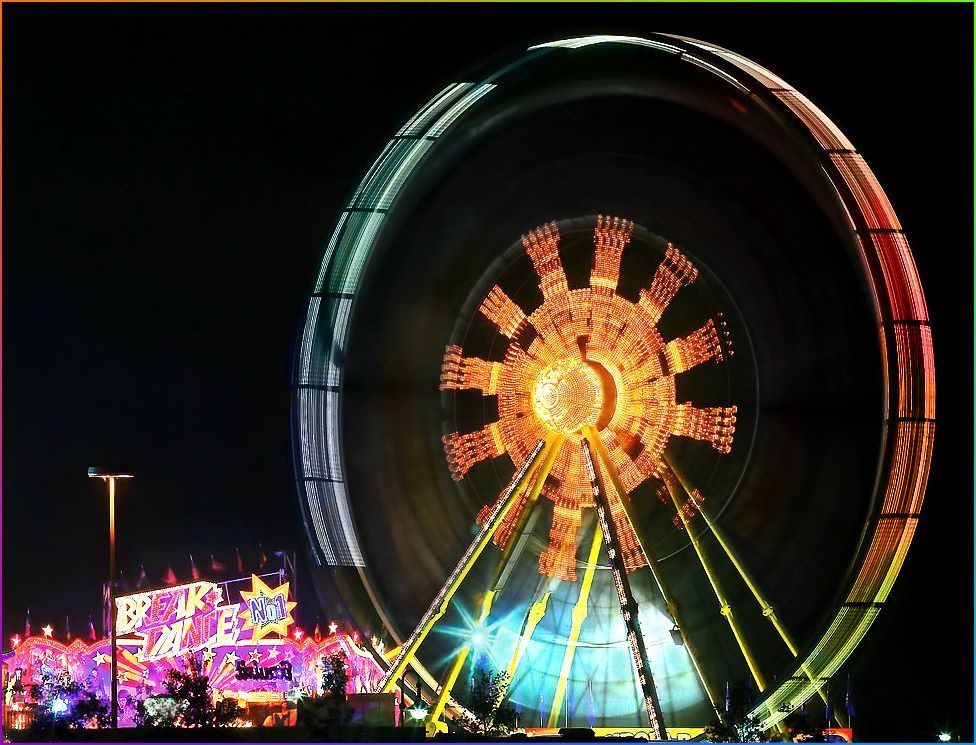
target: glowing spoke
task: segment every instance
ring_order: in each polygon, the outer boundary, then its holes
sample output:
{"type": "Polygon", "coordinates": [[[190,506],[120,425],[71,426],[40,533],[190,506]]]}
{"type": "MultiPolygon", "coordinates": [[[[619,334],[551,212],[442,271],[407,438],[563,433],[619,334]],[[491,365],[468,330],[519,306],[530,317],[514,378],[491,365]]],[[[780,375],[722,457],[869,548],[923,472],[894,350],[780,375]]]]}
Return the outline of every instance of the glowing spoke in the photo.
{"type": "Polygon", "coordinates": [[[444,441],[448,462],[452,476],[456,480],[461,480],[474,464],[483,460],[500,456],[506,451],[500,435],[498,422],[487,425],[476,432],[464,434],[452,433],[444,437],[444,441]]]}
{"type": "Polygon", "coordinates": [[[730,452],[734,435],[737,407],[721,407],[699,408],[689,404],[678,404],[668,409],[668,428],[672,434],[710,443],[712,447],[722,453],[730,452]]]}
{"type": "Polygon", "coordinates": [[[617,218],[599,216],[597,226],[594,232],[595,251],[594,262],[590,280],[591,287],[609,289],[608,295],[615,293],[619,279],[620,264],[623,250],[629,242],[633,228],[633,223],[617,218]]]}
{"type": "Polygon", "coordinates": [[[641,291],[639,305],[647,315],[651,325],[656,325],[664,311],[680,289],[694,282],[698,275],[698,271],[682,253],[669,244],[664,259],[658,267],[652,279],[650,288],[641,291]]]}
{"type": "Polygon", "coordinates": [[[573,505],[568,505],[557,498],[554,508],[550,533],[550,543],[540,557],[540,571],[546,575],[561,580],[576,581],[576,559],[577,533],[581,524],[580,510],[573,505]]]}
{"type": "Polygon", "coordinates": [[[479,358],[463,357],[460,346],[452,345],[447,347],[443,361],[440,385],[440,390],[449,390],[472,389],[480,390],[485,395],[496,394],[499,377],[503,366],[501,362],[492,362],[479,358]]]}
{"type": "Polygon", "coordinates": [[[522,243],[540,279],[540,288],[545,299],[564,296],[569,292],[565,273],[562,266],[558,251],[559,233],[556,223],[550,223],[530,231],[522,237],[522,243]]]}
{"type": "Polygon", "coordinates": [[[526,316],[522,309],[496,284],[482,303],[479,310],[486,318],[496,325],[501,333],[509,338],[513,337],[526,320],[526,316]]]}
{"type": "Polygon", "coordinates": [[[668,342],[665,346],[665,358],[668,366],[667,374],[674,375],[684,372],[709,361],[721,362],[726,355],[732,356],[731,342],[724,322],[720,316],[718,326],[711,318],[701,327],[684,337],[668,342]]]}

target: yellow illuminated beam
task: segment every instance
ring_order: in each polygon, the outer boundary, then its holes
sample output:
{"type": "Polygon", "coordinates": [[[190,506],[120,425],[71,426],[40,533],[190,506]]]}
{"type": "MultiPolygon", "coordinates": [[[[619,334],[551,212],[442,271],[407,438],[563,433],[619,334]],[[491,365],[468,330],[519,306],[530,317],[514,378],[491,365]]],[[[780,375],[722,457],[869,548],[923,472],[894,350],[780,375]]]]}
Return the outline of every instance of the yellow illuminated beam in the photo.
{"type": "Polygon", "coordinates": [[[545,615],[551,592],[547,591],[543,594],[542,598],[531,605],[520,640],[507,669],[509,679],[513,680],[516,671],[521,660],[524,655],[536,627],[545,615]]]}
{"type": "MultiPolygon", "coordinates": [[[[693,666],[714,711],[718,714],[720,697],[716,689],[712,687],[706,677],[699,657],[697,648],[689,634],[677,601],[665,583],[664,578],[656,558],[643,537],[633,516],[618,474],[602,440],[594,427],[588,427],[583,430],[584,435],[596,454],[599,462],[599,473],[606,474],[611,486],[616,492],[626,518],[631,528],[665,604],[666,610],[678,629],[693,666]]],[[[602,486],[606,490],[607,484],[603,482],[602,486]]]]}
{"type": "MultiPolygon", "coordinates": [[[[458,677],[463,668],[471,649],[471,644],[466,642],[458,653],[443,684],[441,691],[428,717],[426,729],[429,736],[433,736],[440,732],[447,732],[447,727],[440,719],[458,677]]],[[[495,595],[494,590],[490,590],[485,593],[481,603],[481,609],[477,622],[477,626],[483,626],[488,618],[495,595]]]]}
{"type": "Polygon", "coordinates": [[[549,727],[557,727],[558,720],[566,690],[568,677],[571,669],[577,642],[588,613],[588,598],[595,574],[600,549],[603,538],[602,529],[598,521],[595,526],[593,538],[587,559],[586,567],[581,585],[579,598],[572,612],[572,624],[569,635],[562,665],[548,722],[549,727]]]}
{"type": "MultiPolygon", "coordinates": [[[[520,543],[523,532],[536,504],[552,464],[552,460],[543,460],[542,464],[536,469],[532,485],[513,531],[497,563],[489,589],[483,596],[479,608],[477,626],[484,627],[490,614],[493,601],[502,590],[508,565],[512,554],[520,543]]],[[[428,717],[426,727],[428,734],[432,736],[447,729],[440,719],[447,704],[450,700],[453,688],[470,652],[471,644],[467,642],[459,651],[442,686],[437,700],[428,717]]]]}
{"type": "Polygon", "coordinates": [[[380,684],[380,692],[390,692],[396,687],[396,682],[412,659],[418,648],[438,620],[444,615],[453,596],[474,564],[490,541],[506,515],[516,503],[536,465],[543,475],[537,481],[539,490],[563,441],[563,436],[551,433],[544,441],[540,440],[513,478],[504,499],[500,499],[487,518],[479,534],[466,551],[442,588],[434,599],[418,625],[404,644],[396,659],[387,672],[380,684]]]}
{"type": "Polygon", "coordinates": [[[726,539],[724,533],[708,514],[703,505],[696,495],[698,490],[692,489],[665,455],[665,463],[667,468],[677,481],[702,517],[718,543],[750,591],[762,610],[762,615],[768,619],[794,657],[798,656],[797,646],[778,618],[773,607],[765,598],[752,577],[726,539]]]}
{"type": "MultiPolygon", "coordinates": [[[[726,539],[724,533],[712,519],[697,496],[697,490],[691,487],[674,466],[670,459],[665,456],[665,465],[674,476],[703,519],[717,541],[761,608],[762,615],[767,618],[782,640],[793,657],[799,657],[799,652],[797,646],[789,633],[777,616],[773,607],[765,598],[759,589],[757,584],[726,539]]],[[[821,686],[816,692],[824,702],[829,703],[826,691],[821,686]]],[[[809,679],[813,681],[813,676],[804,666],[803,670],[809,679]]]]}
{"type": "Polygon", "coordinates": [[[726,620],[760,692],[764,691],[766,687],[765,680],[742,632],[734,616],[731,605],[728,601],[720,582],[711,565],[700,543],[694,534],[683,511],[677,492],[680,487],[676,478],[670,470],[666,469],[662,473],[662,478],[671,497],[680,520],[708,579],[719,605],[721,614],[726,620]]]}

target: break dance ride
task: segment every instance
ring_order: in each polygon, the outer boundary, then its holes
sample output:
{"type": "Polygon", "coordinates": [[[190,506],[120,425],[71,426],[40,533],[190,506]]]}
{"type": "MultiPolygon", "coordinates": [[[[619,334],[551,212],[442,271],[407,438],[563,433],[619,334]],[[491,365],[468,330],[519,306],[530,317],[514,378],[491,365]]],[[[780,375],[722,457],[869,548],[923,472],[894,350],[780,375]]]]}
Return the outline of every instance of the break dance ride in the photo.
{"type": "Polygon", "coordinates": [[[384,689],[425,704],[428,733],[449,730],[478,667],[506,673],[520,729],[586,726],[667,739],[692,735],[728,706],[729,686],[739,682],[753,715],[768,729],[813,697],[837,703],[835,677],[882,608],[903,562],[921,512],[934,436],[934,357],[925,299],[907,240],[890,203],[860,153],[822,111],[774,73],[735,53],[690,38],[583,36],[532,46],[489,72],[449,85],[407,121],[368,172],[338,221],[309,303],[294,367],[294,461],[317,587],[328,612],[345,612],[373,635],[384,689]]]}

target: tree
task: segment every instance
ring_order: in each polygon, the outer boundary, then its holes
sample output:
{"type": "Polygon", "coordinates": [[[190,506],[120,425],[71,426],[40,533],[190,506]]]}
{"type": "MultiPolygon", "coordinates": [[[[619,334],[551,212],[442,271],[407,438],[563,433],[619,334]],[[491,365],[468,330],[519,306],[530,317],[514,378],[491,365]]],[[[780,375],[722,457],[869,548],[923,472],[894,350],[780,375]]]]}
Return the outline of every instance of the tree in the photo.
{"type": "Polygon", "coordinates": [[[469,732],[487,736],[504,735],[514,726],[515,714],[514,709],[506,700],[510,678],[508,672],[499,672],[486,668],[480,668],[475,671],[466,695],[461,701],[470,714],[456,720],[460,727],[469,732]]]}
{"type": "Polygon", "coordinates": [[[765,730],[760,726],[760,719],[748,715],[751,707],[751,688],[746,684],[735,684],[728,696],[728,710],[720,713],[719,717],[706,726],[704,734],[706,740],[713,742],[767,742],[771,739],[765,730]]]}
{"type": "Polygon", "coordinates": [[[227,699],[214,703],[208,676],[203,675],[197,657],[190,655],[185,671],[174,669],[169,670],[163,682],[164,695],[151,697],[137,703],[136,723],[140,726],[157,727],[170,727],[175,726],[208,728],[228,726],[239,718],[239,710],[235,701],[227,699]]]}
{"type": "Polygon", "coordinates": [[[298,717],[309,734],[310,739],[328,739],[335,736],[339,729],[350,721],[352,712],[348,704],[346,690],[349,678],[345,657],[340,654],[333,654],[323,658],[321,665],[321,680],[322,694],[319,698],[301,699],[298,717]]]}
{"type": "Polygon", "coordinates": [[[108,707],[92,689],[83,686],[71,678],[67,671],[42,673],[41,682],[32,687],[32,696],[34,700],[32,729],[35,733],[47,736],[63,734],[66,730],[73,729],[106,727],[109,723],[108,707]]]}

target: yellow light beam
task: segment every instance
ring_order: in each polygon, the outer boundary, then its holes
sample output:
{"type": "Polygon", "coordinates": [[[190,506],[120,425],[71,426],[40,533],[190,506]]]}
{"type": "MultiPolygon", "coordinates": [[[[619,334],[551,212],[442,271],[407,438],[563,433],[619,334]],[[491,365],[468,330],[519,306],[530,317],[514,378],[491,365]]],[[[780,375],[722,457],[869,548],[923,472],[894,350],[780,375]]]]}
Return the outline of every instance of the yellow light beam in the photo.
{"type": "MultiPolygon", "coordinates": [[[[678,628],[681,638],[704,691],[714,711],[718,716],[720,697],[718,691],[711,686],[705,675],[696,646],[691,638],[676,599],[667,586],[656,558],[645,540],[631,512],[630,506],[616,470],[596,429],[592,427],[584,428],[584,434],[596,454],[599,466],[598,475],[606,474],[612,487],[616,492],[626,518],[631,526],[639,548],[643,555],[664,601],[666,610],[678,628]]],[[[600,483],[606,491],[607,483],[600,483]]]]}
{"type": "Polygon", "coordinates": [[[760,693],[766,689],[765,680],[743,634],[733,614],[732,608],[726,597],[719,580],[710,564],[704,551],[687,520],[683,511],[678,495],[679,483],[670,469],[663,469],[662,478],[671,497],[680,520],[710,583],[719,605],[721,615],[726,619],[760,693]]]}
{"type": "MultiPolygon", "coordinates": [[[[478,613],[477,626],[484,626],[488,619],[493,601],[501,590],[506,567],[519,541],[544,485],[559,446],[557,445],[552,452],[552,457],[546,456],[535,471],[531,487],[522,510],[494,571],[489,590],[483,595],[478,613]]],[[[428,717],[426,727],[431,736],[439,732],[445,732],[448,728],[439,720],[450,698],[453,688],[470,652],[470,644],[466,643],[459,651],[444,682],[437,700],[428,717]]]]}
{"type": "MultiPolygon", "coordinates": [[[[442,687],[434,706],[429,714],[426,724],[427,735],[432,737],[440,732],[446,732],[447,728],[440,718],[449,699],[453,688],[460,673],[463,668],[471,649],[471,643],[465,643],[456,656],[442,687]]],[[[478,626],[483,626],[489,615],[495,595],[494,590],[488,590],[483,597],[477,623],[478,626]]]]}
{"type": "Polygon", "coordinates": [[[551,592],[547,591],[543,594],[542,598],[531,605],[519,643],[507,669],[510,680],[514,680],[515,673],[521,660],[524,655],[536,627],[545,615],[551,592]]]}
{"type": "Polygon", "coordinates": [[[726,539],[724,533],[711,518],[701,502],[696,496],[696,490],[689,485],[666,456],[665,463],[668,469],[673,475],[704,520],[707,526],[726,555],[760,606],[763,616],[769,620],[793,656],[798,656],[798,650],[795,643],[788,632],[783,626],[770,603],[765,599],[754,580],[726,539]]]}
{"type": "MultiPolygon", "coordinates": [[[[670,459],[665,456],[665,464],[678,481],[687,496],[693,503],[717,541],[761,608],[763,616],[768,619],[792,655],[797,658],[799,654],[796,644],[777,616],[773,607],[763,596],[756,583],[728,542],[723,532],[711,518],[702,503],[696,496],[697,492],[674,466],[670,459]]],[[[821,686],[817,692],[822,701],[829,702],[826,692],[821,686]]],[[[804,673],[813,681],[811,673],[804,668],[804,673]]]]}
{"type": "Polygon", "coordinates": [[[588,598],[594,577],[603,536],[602,529],[598,521],[595,526],[593,538],[588,555],[586,567],[581,585],[579,598],[572,612],[572,624],[557,685],[555,691],[555,695],[548,721],[548,727],[556,727],[566,690],[568,677],[571,669],[577,642],[584,622],[588,613],[588,598]]]}
{"type": "Polygon", "coordinates": [[[485,521],[481,531],[465,552],[445,584],[434,599],[418,625],[404,644],[395,661],[388,670],[379,687],[381,692],[390,692],[396,687],[396,682],[411,661],[418,648],[438,620],[444,615],[453,596],[477,559],[491,540],[506,515],[516,503],[520,494],[535,466],[540,464],[547,473],[563,440],[561,435],[551,434],[544,440],[538,441],[529,456],[514,476],[504,499],[499,500],[485,521]]]}

